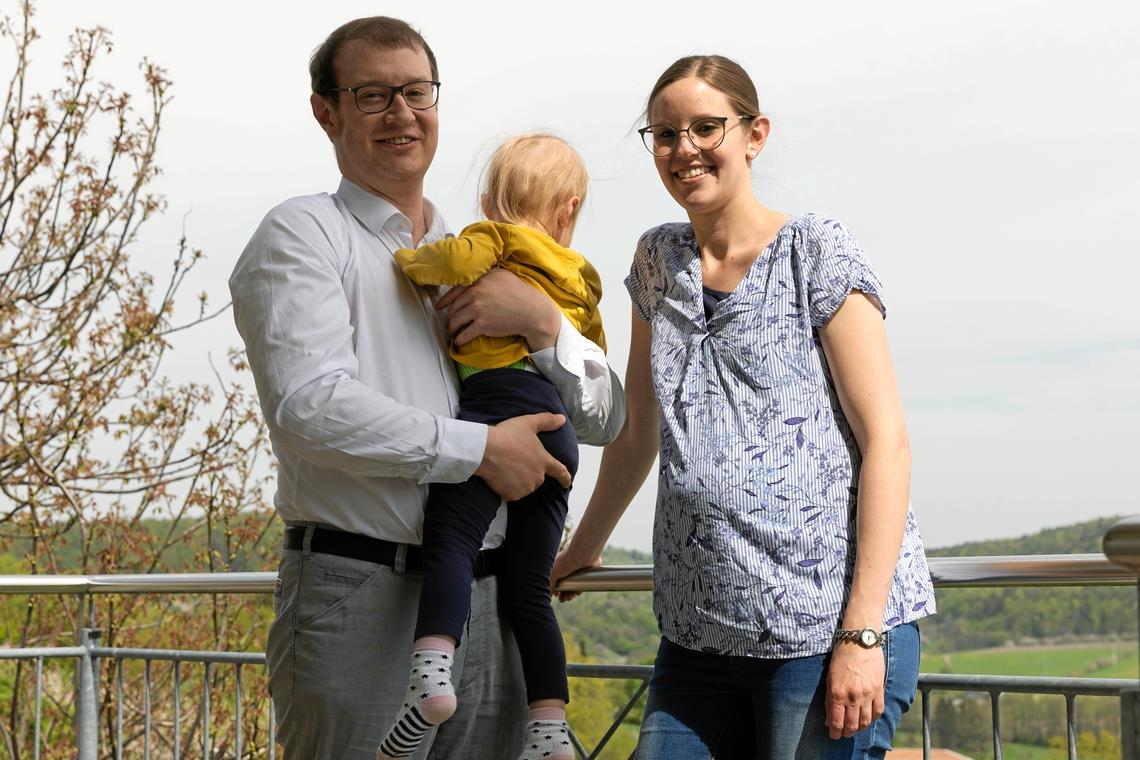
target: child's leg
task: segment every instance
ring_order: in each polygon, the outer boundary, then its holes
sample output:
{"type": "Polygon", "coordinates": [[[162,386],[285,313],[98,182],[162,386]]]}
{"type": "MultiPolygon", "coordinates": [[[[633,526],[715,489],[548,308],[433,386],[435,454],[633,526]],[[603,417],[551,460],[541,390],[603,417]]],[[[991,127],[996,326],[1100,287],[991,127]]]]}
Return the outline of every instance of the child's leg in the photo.
{"type": "Polygon", "coordinates": [[[549,587],[550,572],[560,541],[565,520],[567,492],[549,477],[538,491],[510,505],[504,551],[504,562],[500,577],[506,615],[519,648],[527,690],[528,703],[546,699],[568,700],[565,653],[560,629],[551,606],[549,587]]]}
{"type": "Polygon", "coordinates": [[[456,699],[451,680],[451,668],[454,652],[470,609],[470,597],[474,560],[501,500],[480,479],[474,478],[462,484],[432,484],[425,515],[423,550],[424,574],[408,687],[404,704],[378,750],[378,757],[384,760],[407,757],[416,751],[427,732],[449,718],[456,710],[456,699]]]}
{"type": "MultiPolygon", "coordinates": [[[[569,492],[550,478],[536,492],[510,505],[505,544],[506,564],[502,574],[505,606],[521,656],[531,711],[521,760],[572,760],[573,752],[565,719],[565,706],[568,699],[565,653],[560,631],[550,603],[549,584],[550,571],[563,533],[569,492]]],[[[576,437],[565,429],[543,435],[546,448],[574,473],[578,462],[576,437]]]]}

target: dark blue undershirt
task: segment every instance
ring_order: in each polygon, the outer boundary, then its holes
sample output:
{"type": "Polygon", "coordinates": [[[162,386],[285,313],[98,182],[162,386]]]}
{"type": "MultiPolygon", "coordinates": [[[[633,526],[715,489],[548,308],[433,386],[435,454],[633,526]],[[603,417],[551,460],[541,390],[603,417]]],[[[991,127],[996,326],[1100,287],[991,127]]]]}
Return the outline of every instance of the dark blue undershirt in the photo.
{"type": "Polygon", "coordinates": [[[712,289],[706,286],[702,286],[703,292],[703,304],[706,321],[710,320],[718,304],[732,294],[731,293],[712,289]]]}

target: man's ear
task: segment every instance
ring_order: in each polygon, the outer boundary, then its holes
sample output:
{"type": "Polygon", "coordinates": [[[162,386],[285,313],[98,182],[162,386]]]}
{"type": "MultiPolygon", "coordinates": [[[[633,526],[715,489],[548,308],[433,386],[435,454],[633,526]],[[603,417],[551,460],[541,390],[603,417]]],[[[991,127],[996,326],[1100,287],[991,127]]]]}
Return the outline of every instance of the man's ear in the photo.
{"type": "Polygon", "coordinates": [[[312,93],[310,97],[310,103],[313,115],[315,119],[331,141],[336,131],[336,121],[337,115],[332,105],[327,98],[317,93],[312,93]]]}

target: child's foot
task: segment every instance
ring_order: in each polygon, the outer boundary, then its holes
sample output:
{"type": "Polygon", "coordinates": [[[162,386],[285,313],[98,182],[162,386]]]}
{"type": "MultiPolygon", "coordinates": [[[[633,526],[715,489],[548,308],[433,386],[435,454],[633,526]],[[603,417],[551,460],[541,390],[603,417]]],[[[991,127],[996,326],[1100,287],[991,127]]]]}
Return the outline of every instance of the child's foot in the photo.
{"type": "Polygon", "coordinates": [[[377,750],[377,760],[393,760],[409,756],[416,751],[428,731],[451,717],[456,708],[456,698],[451,682],[451,669],[454,653],[453,647],[448,651],[444,647],[439,649],[419,649],[413,652],[410,679],[404,705],[398,714],[393,725],[377,750]]]}
{"type": "Polygon", "coordinates": [[[570,741],[568,725],[565,720],[532,720],[527,725],[524,736],[524,748],[518,760],[573,760],[573,749],[570,741]]]}

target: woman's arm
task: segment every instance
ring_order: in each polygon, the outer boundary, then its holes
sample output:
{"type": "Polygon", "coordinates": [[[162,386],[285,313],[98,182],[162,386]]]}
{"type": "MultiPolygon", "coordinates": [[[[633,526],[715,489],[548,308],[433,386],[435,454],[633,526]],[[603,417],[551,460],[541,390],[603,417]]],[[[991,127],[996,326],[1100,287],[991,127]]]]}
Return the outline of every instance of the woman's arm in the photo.
{"type": "MultiPolygon", "coordinates": [[[[865,293],[853,292],[819,333],[841,405],[862,456],[856,523],[856,553],[854,574],[841,627],[880,629],[907,519],[910,466],[909,443],[888,347],[884,322],[877,306],[865,293]]],[[[827,717],[832,737],[848,736],[870,724],[883,710],[883,653],[877,648],[867,650],[850,641],[836,644],[830,666],[827,717]]]]}
{"type": "MultiPolygon", "coordinates": [[[[626,415],[624,424],[618,437],[604,449],[598,477],[588,505],[569,545],[556,557],[551,576],[551,592],[562,578],[579,569],[599,564],[602,551],[615,526],[643,483],[657,455],[659,437],[657,405],[650,372],[649,353],[651,334],[649,326],[634,313],[632,319],[630,348],[625,382],[626,394],[626,415]]],[[[560,597],[564,602],[576,594],[561,592],[560,597]]]]}

